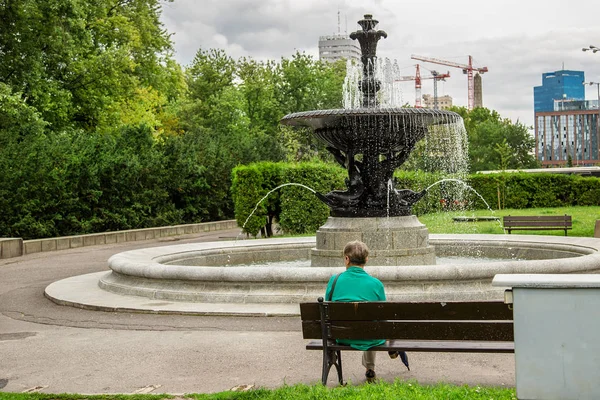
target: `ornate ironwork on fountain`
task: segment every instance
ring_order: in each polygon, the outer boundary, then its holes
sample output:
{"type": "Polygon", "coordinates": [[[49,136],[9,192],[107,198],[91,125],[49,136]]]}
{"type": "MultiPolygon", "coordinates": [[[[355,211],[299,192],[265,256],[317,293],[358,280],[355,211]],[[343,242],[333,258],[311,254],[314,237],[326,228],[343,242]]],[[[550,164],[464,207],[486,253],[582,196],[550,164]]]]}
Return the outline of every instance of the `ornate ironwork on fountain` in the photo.
{"type": "Polygon", "coordinates": [[[350,38],[359,42],[362,55],[361,59],[363,66],[363,77],[359,84],[363,95],[362,106],[366,108],[376,107],[378,103],[377,94],[381,87],[380,83],[375,77],[376,50],[378,41],[382,38],[387,38],[387,33],[382,30],[374,30],[379,22],[372,18],[372,14],[366,14],[363,19],[357,22],[362,28],[362,30],[351,33],[350,38]]]}
{"type": "Polygon", "coordinates": [[[311,127],[314,135],[327,144],[327,149],[341,166],[347,170],[346,190],[335,190],[326,194],[316,193],[317,197],[330,207],[332,217],[386,217],[407,216],[412,214],[412,205],[422,198],[426,191],[416,192],[409,189],[396,189],[393,176],[394,170],[402,165],[407,159],[418,141],[425,137],[430,127],[437,125],[458,122],[461,116],[450,111],[403,108],[380,108],[378,102],[380,83],[375,77],[376,53],[378,39],[388,37],[384,31],[375,29],[379,22],[368,13],[359,23],[363,29],[351,34],[351,38],[359,41],[362,53],[362,79],[357,85],[362,94],[362,107],[357,109],[342,109],[309,111],[290,114],[282,118],[281,122],[286,125],[311,127]]]}

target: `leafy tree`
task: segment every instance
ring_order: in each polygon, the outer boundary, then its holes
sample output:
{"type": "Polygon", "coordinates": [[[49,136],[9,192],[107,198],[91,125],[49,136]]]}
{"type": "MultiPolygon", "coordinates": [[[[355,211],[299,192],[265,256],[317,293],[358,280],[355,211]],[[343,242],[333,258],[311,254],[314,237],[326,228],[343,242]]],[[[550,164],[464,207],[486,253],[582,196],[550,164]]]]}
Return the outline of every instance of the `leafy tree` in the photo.
{"type": "Polygon", "coordinates": [[[150,104],[156,108],[178,97],[183,84],[180,68],[171,58],[171,42],[160,21],[160,0],[7,0],[0,3],[0,52],[2,59],[0,66],[0,79],[22,95],[26,103],[36,108],[55,131],[70,126],[91,130],[119,126],[128,120],[128,101],[138,99],[153,91],[161,94],[160,101],[150,104]]]}
{"type": "Polygon", "coordinates": [[[506,169],[534,168],[539,165],[532,151],[536,141],[529,133],[527,127],[518,121],[514,124],[511,120],[501,118],[498,112],[481,107],[476,108],[470,111],[463,107],[455,107],[451,109],[463,117],[469,140],[469,153],[470,167],[472,171],[506,169]]]}

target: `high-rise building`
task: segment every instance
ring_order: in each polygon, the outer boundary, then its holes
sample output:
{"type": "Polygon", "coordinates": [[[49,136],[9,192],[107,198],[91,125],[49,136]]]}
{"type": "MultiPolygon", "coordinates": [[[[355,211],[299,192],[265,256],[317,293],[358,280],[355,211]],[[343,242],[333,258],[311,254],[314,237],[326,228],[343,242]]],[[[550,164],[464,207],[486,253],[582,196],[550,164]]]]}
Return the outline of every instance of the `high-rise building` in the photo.
{"type": "Polygon", "coordinates": [[[585,78],[583,71],[559,70],[560,71],[550,72],[542,74],[542,85],[534,87],[534,112],[550,111],[554,111],[554,100],[585,100],[585,89],[583,85],[585,78]]]}
{"type": "Polygon", "coordinates": [[[551,73],[543,73],[542,78],[542,86],[534,87],[535,131],[535,149],[536,157],[544,167],[557,166],[564,166],[570,163],[574,166],[591,166],[599,163],[599,106],[598,101],[585,101],[584,72],[562,70],[551,73]]]}
{"type": "Polygon", "coordinates": [[[350,39],[348,35],[338,34],[337,35],[321,36],[319,38],[319,59],[323,61],[332,62],[342,59],[353,60],[359,63],[361,56],[361,52],[359,44],[354,40],[350,39]]]}

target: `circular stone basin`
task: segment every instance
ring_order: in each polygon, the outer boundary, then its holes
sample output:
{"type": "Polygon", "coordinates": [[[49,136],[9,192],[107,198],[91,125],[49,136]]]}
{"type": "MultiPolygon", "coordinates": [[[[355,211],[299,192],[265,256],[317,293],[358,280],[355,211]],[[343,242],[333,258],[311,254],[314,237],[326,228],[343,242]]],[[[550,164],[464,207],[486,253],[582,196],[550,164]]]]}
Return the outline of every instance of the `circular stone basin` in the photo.
{"type": "Polygon", "coordinates": [[[313,128],[315,136],[334,148],[344,151],[355,149],[371,149],[375,152],[384,153],[400,151],[406,147],[408,143],[415,143],[424,137],[428,128],[433,125],[446,124],[454,124],[462,118],[456,113],[450,111],[415,108],[360,108],[358,109],[335,109],[298,112],[284,116],[281,121],[282,124],[294,126],[303,126],[313,128]]]}
{"type": "MultiPolygon", "coordinates": [[[[324,293],[326,283],[332,275],[343,271],[344,267],[288,267],[282,268],[263,266],[233,267],[231,265],[279,261],[285,262],[310,258],[311,249],[315,247],[315,237],[303,237],[189,244],[134,250],[117,254],[108,259],[111,270],[100,278],[99,285],[104,290],[123,295],[141,296],[156,300],[215,303],[296,303],[315,300],[324,293]]],[[[365,270],[383,281],[388,299],[392,301],[440,301],[499,300],[503,298],[504,288],[492,287],[491,282],[495,274],[536,273],[595,273],[600,271],[600,239],[527,235],[430,235],[429,243],[436,247],[437,256],[449,257],[458,256],[501,258],[506,260],[494,262],[410,266],[368,265],[365,270]]]]}

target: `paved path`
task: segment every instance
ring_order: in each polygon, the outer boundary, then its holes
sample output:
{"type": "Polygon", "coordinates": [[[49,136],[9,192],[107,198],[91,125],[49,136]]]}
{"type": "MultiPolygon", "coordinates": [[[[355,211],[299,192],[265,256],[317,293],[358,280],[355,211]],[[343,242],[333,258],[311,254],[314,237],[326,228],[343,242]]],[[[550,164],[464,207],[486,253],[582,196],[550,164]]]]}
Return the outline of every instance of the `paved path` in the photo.
{"type": "MultiPolygon", "coordinates": [[[[237,385],[251,384],[262,387],[276,387],[286,384],[319,382],[321,353],[305,351],[298,317],[233,317],[165,315],[92,311],[57,305],[45,298],[42,292],[49,283],[72,276],[107,270],[106,261],[113,254],[131,249],[182,243],[233,239],[238,231],[219,231],[181,237],[177,240],[157,240],[88,247],[47,253],[40,253],[0,261],[0,391],[17,392],[33,389],[50,393],[72,392],[83,393],[132,393],[140,390],[158,393],[202,393],[228,390],[237,385]]],[[[424,383],[448,382],[456,384],[514,386],[514,355],[495,355],[425,353],[410,353],[411,371],[406,371],[399,361],[389,359],[381,352],[377,368],[378,377],[391,382],[396,378],[424,383]]],[[[365,382],[358,352],[344,355],[345,378],[355,383],[365,382]]],[[[330,385],[334,385],[333,373],[330,385]]]]}

